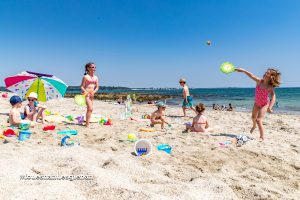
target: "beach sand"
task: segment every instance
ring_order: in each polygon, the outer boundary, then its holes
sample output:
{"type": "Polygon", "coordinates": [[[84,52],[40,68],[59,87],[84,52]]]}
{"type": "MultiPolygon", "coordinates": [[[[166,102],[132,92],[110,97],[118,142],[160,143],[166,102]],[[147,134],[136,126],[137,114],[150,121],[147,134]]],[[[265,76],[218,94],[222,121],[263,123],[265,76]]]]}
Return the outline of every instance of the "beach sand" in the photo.
{"type": "MultiPolygon", "coordinates": [[[[0,199],[128,199],[273,199],[300,199],[300,117],[296,115],[268,114],[265,119],[266,138],[265,142],[258,142],[259,133],[256,129],[253,134],[249,134],[251,118],[250,112],[206,111],[206,115],[215,132],[211,134],[189,133],[182,133],[185,122],[191,121],[193,113],[188,110],[189,117],[183,119],[181,107],[167,107],[166,114],[173,127],[161,131],[159,126],[155,126],[156,132],[138,132],[138,128],[145,128],[150,124],[146,121],[119,120],[124,107],[111,102],[95,101],[94,106],[94,113],[112,119],[113,126],[104,126],[97,123],[93,124],[94,129],[89,129],[73,123],[67,124],[56,124],[57,128],[62,130],[68,128],[78,130],[78,135],[72,137],[80,140],[80,146],[68,147],[60,147],[60,141],[62,136],[53,131],[46,132],[42,131],[43,124],[30,129],[34,132],[29,140],[21,142],[14,138],[7,138],[8,143],[4,144],[2,138],[0,145],[1,156],[0,161],[0,199]],[[152,155],[138,157],[134,155],[134,144],[126,140],[129,133],[135,133],[138,138],[148,139],[153,145],[152,155]],[[255,138],[241,147],[237,147],[232,144],[222,148],[218,143],[231,140],[231,135],[245,134],[255,138]],[[74,177],[81,176],[89,176],[90,180],[20,180],[20,175],[29,177],[56,176],[60,179],[64,176],[74,177]],[[173,147],[171,155],[156,149],[156,145],[166,143],[173,147]]],[[[74,104],[73,99],[63,99],[47,102],[48,109],[59,114],[76,116],[84,113],[85,109],[74,104]]],[[[150,114],[156,107],[145,105],[133,105],[133,116],[140,119],[143,114],[150,114]]],[[[0,119],[1,125],[7,125],[6,120],[10,107],[8,100],[0,99],[0,119]]]]}

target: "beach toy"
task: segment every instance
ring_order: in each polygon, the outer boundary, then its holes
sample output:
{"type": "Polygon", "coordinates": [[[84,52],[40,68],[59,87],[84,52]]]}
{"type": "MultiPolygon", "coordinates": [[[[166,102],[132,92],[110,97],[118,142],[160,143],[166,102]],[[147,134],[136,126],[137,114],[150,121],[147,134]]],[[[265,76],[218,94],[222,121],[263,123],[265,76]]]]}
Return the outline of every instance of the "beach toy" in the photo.
{"type": "Polygon", "coordinates": [[[14,130],[9,128],[10,129],[7,129],[3,131],[3,135],[7,137],[12,137],[17,135],[17,134],[14,130]]]}
{"type": "Polygon", "coordinates": [[[63,131],[58,131],[57,134],[66,135],[77,135],[78,133],[78,131],[74,130],[61,130],[63,131]]]}
{"type": "Polygon", "coordinates": [[[186,122],[188,123],[184,123],[184,125],[188,126],[192,126],[192,123],[190,122],[186,122]]]}
{"type": "Polygon", "coordinates": [[[236,141],[237,139],[236,146],[238,147],[242,146],[242,145],[251,140],[252,140],[254,139],[250,137],[245,135],[239,135],[237,136],[236,137],[236,141]]]}
{"type": "Polygon", "coordinates": [[[154,132],[157,130],[150,128],[140,128],[139,131],[142,132],[154,132]]]}
{"type": "Polygon", "coordinates": [[[143,119],[150,119],[152,117],[150,115],[146,114],[147,115],[143,115],[142,118],[143,119]]]}
{"type": "Polygon", "coordinates": [[[147,156],[151,154],[152,150],[152,143],[151,145],[150,141],[143,139],[139,139],[141,140],[136,141],[134,148],[135,154],[138,156],[147,156]]]}
{"type": "Polygon", "coordinates": [[[7,93],[3,93],[2,96],[2,98],[8,98],[8,94],[7,93]]]}
{"type": "Polygon", "coordinates": [[[112,125],[112,121],[113,120],[109,119],[103,124],[106,125],[112,125]]]}
{"type": "Polygon", "coordinates": [[[232,143],[231,141],[226,141],[224,142],[220,142],[218,143],[220,147],[226,147],[232,143]]]}
{"type": "Polygon", "coordinates": [[[160,150],[167,152],[165,153],[171,154],[172,148],[169,144],[161,144],[157,146],[157,149],[160,150]]]}
{"type": "Polygon", "coordinates": [[[76,95],[74,98],[75,103],[80,106],[86,106],[86,97],[85,96],[87,95],[76,95]]]}
{"type": "Polygon", "coordinates": [[[127,139],[128,137],[128,141],[133,142],[137,140],[137,138],[135,134],[134,133],[130,133],[130,135],[129,133],[127,139]]]}
{"type": "Polygon", "coordinates": [[[70,121],[74,121],[74,117],[70,115],[64,117],[70,121]]]}
{"type": "Polygon", "coordinates": [[[48,116],[52,114],[51,111],[47,110],[44,111],[44,112],[46,116],[48,116]]]}
{"type": "Polygon", "coordinates": [[[21,120],[21,122],[19,126],[20,129],[23,130],[28,130],[30,127],[31,122],[28,120],[21,120]]]}
{"type": "Polygon", "coordinates": [[[101,124],[108,122],[109,119],[105,118],[101,118],[99,122],[101,124]]]}
{"type": "Polygon", "coordinates": [[[228,62],[225,62],[221,64],[220,69],[222,72],[227,74],[231,73],[235,71],[235,67],[232,63],[228,62]]]}
{"type": "Polygon", "coordinates": [[[84,116],[78,116],[75,118],[78,122],[78,124],[83,124],[84,122],[84,116]]]}
{"type": "Polygon", "coordinates": [[[62,138],[61,142],[61,146],[70,147],[76,145],[80,145],[79,141],[77,140],[70,140],[70,136],[66,136],[62,138]]]}
{"type": "Polygon", "coordinates": [[[51,125],[43,127],[43,131],[54,130],[55,130],[56,127],[54,125],[51,125]]]}
{"type": "Polygon", "coordinates": [[[31,131],[25,130],[21,130],[19,133],[18,141],[19,139],[19,141],[23,141],[30,138],[30,137],[32,133],[31,131]]]}
{"type": "Polygon", "coordinates": [[[112,123],[110,122],[106,122],[102,125],[112,125],[112,123]]]}

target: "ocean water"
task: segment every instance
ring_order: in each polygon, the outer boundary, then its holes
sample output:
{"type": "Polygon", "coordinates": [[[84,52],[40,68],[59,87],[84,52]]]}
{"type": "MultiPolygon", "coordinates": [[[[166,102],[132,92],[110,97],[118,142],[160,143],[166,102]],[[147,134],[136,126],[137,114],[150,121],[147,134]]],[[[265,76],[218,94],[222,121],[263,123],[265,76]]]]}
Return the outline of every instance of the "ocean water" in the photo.
{"type": "MultiPolygon", "coordinates": [[[[193,97],[195,103],[203,103],[209,107],[213,104],[223,105],[227,107],[230,102],[238,111],[247,111],[252,109],[254,102],[255,88],[198,88],[194,89],[190,89],[190,92],[193,97]]],[[[275,89],[278,107],[274,107],[274,111],[280,113],[291,113],[300,114],[300,88],[277,88],[275,89]]],[[[135,93],[152,94],[171,95],[176,97],[174,98],[166,100],[168,105],[181,105],[182,101],[182,89],[116,89],[114,90],[101,90],[98,92],[112,93],[110,92],[119,93],[119,92],[126,93],[135,93]]],[[[79,93],[81,89],[77,88],[67,92],[71,93],[79,93]]]]}

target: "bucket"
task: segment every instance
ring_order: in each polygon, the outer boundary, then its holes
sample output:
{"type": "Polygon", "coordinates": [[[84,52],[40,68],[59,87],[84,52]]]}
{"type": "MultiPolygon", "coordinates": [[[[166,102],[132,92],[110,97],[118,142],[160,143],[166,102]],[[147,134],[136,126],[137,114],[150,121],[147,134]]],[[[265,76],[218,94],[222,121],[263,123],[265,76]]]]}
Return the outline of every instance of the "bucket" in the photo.
{"type": "Polygon", "coordinates": [[[26,131],[22,130],[19,132],[19,137],[17,138],[21,141],[23,141],[30,138],[30,135],[33,133],[30,131],[26,131]]]}
{"type": "Polygon", "coordinates": [[[134,148],[135,154],[138,156],[147,156],[151,154],[152,150],[152,145],[150,141],[143,139],[139,139],[141,140],[136,141],[134,148]]]}
{"type": "Polygon", "coordinates": [[[30,127],[31,122],[28,120],[21,120],[21,122],[19,126],[20,129],[23,130],[28,130],[30,127]]]}

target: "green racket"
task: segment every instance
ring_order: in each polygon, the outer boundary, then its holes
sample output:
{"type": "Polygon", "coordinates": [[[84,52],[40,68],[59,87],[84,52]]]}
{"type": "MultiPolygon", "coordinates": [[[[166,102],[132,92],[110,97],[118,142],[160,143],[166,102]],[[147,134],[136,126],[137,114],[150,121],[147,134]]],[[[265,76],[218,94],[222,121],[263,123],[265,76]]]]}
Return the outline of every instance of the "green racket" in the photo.
{"type": "Polygon", "coordinates": [[[86,100],[85,96],[87,95],[76,95],[74,99],[76,104],[80,106],[86,106],[86,100]]]}
{"type": "Polygon", "coordinates": [[[229,62],[225,62],[221,64],[220,69],[222,72],[228,74],[234,72],[236,68],[235,67],[232,63],[229,62]]]}

